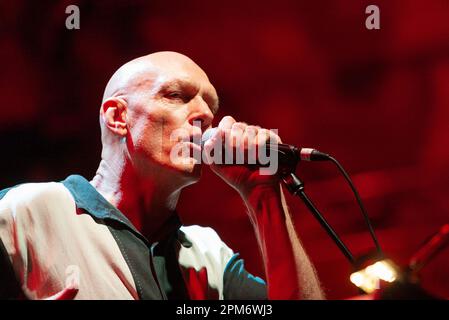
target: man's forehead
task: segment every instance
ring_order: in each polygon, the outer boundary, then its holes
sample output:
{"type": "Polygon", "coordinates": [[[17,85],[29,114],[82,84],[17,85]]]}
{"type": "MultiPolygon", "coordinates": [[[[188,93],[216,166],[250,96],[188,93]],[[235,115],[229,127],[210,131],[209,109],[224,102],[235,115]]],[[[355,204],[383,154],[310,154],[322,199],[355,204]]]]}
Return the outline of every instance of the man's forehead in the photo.
{"type": "Polygon", "coordinates": [[[193,84],[201,84],[205,85],[210,84],[209,80],[205,72],[198,66],[194,62],[188,63],[171,63],[168,61],[159,65],[154,65],[154,69],[161,81],[172,82],[190,82],[193,84]]]}

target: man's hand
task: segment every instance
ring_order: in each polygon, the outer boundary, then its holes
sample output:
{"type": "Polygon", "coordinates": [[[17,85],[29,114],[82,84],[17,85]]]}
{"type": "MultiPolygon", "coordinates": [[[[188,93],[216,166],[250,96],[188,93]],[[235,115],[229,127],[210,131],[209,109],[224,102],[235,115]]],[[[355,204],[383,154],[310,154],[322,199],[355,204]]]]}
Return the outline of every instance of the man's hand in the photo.
{"type": "MultiPolygon", "coordinates": [[[[261,147],[268,141],[281,143],[280,137],[272,131],[255,126],[251,126],[242,122],[238,122],[230,116],[225,116],[220,122],[214,135],[206,142],[204,147],[207,155],[210,155],[210,151],[216,146],[221,144],[227,150],[235,150],[243,154],[247,155],[249,150],[255,150],[254,154],[258,154],[259,147],[261,147]]],[[[239,192],[245,202],[255,192],[259,193],[260,190],[279,190],[279,179],[277,175],[273,173],[266,175],[260,173],[259,168],[254,168],[244,165],[219,165],[211,163],[211,169],[226,182],[239,192]]]]}
{"type": "MultiPolygon", "coordinates": [[[[252,168],[246,165],[219,165],[211,163],[211,169],[231,186],[239,192],[248,208],[249,217],[255,229],[256,235],[263,259],[268,287],[268,299],[322,299],[324,296],[322,292],[313,266],[307,256],[298,237],[284,198],[278,175],[272,172],[268,175],[261,174],[258,167],[252,168]]],[[[235,121],[232,117],[228,116],[222,119],[214,136],[206,142],[204,148],[210,164],[212,160],[210,156],[212,150],[221,150],[223,145],[225,150],[238,148],[237,152],[245,152],[252,149],[264,146],[267,141],[281,143],[279,136],[268,130],[235,121]]]]}
{"type": "Polygon", "coordinates": [[[66,280],[65,287],[64,289],[57,293],[45,299],[46,300],[73,300],[76,296],[78,294],[79,288],[79,278],[75,276],[69,276],[66,280]]]}
{"type": "Polygon", "coordinates": [[[78,288],[64,288],[63,290],[59,292],[52,296],[45,299],[43,300],[73,300],[77,294],[78,292],[78,288]]]}

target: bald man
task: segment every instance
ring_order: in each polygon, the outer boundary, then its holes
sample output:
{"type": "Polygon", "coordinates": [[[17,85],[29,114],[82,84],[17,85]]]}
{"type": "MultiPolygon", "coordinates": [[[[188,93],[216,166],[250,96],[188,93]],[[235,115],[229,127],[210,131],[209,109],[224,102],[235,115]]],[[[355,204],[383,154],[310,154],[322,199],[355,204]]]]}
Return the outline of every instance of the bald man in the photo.
{"type": "MultiPolygon", "coordinates": [[[[159,52],[132,60],[118,69],[107,84],[100,109],[100,121],[102,145],[101,161],[95,176],[90,182],[78,175],[73,175],[61,182],[23,184],[0,192],[0,283],[4,284],[0,291],[2,297],[36,299],[320,299],[323,295],[316,274],[295,232],[282,192],[279,179],[276,175],[265,175],[246,166],[230,166],[210,163],[211,169],[238,192],[248,209],[248,216],[254,227],[266,273],[259,279],[245,271],[242,258],[224,243],[213,229],[196,226],[183,226],[176,211],[177,202],[182,189],[200,179],[201,163],[190,154],[181,161],[173,161],[172,150],[179,142],[191,151],[202,149],[195,141],[210,127],[218,108],[217,93],[204,71],[186,56],[172,52],[159,52]],[[173,132],[184,131],[184,139],[173,139],[173,132]]],[[[213,136],[203,148],[210,150],[220,143],[234,148],[240,142],[246,149],[259,146],[270,138],[281,139],[271,131],[242,123],[226,115],[220,122],[213,136]]]]}

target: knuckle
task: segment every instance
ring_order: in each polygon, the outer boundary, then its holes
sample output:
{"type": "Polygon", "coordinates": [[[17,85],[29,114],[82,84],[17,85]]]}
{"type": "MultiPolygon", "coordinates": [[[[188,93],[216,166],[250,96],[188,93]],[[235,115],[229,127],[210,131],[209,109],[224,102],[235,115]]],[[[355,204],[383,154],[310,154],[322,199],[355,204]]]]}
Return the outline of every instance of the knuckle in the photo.
{"type": "Polygon", "coordinates": [[[235,131],[244,131],[244,130],[246,126],[244,123],[240,122],[237,122],[232,125],[232,130],[235,131]]]}
{"type": "Polygon", "coordinates": [[[230,116],[224,116],[219,123],[218,127],[223,128],[231,128],[232,125],[236,122],[234,118],[230,116]]]}
{"type": "Polygon", "coordinates": [[[231,123],[235,123],[237,121],[231,116],[225,116],[223,119],[223,121],[231,123]]]}
{"type": "Polygon", "coordinates": [[[258,133],[263,136],[268,136],[270,134],[268,130],[263,128],[261,129],[260,130],[259,128],[258,133]]]}

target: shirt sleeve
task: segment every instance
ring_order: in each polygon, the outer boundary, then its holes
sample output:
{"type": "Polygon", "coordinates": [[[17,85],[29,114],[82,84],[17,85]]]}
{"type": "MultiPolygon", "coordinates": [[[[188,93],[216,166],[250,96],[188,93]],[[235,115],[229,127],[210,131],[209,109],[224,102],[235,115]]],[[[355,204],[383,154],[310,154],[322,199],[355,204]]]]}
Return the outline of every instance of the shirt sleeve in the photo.
{"type": "Polygon", "coordinates": [[[237,252],[231,258],[227,264],[224,271],[223,280],[224,281],[223,294],[225,300],[267,300],[267,288],[264,280],[251,274],[245,269],[243,260],[237,252]]]}
{"type": "Polygon", "coordinates": [[[0,285],[0,300],[13,299],[20,299],[24,298],[21,287],[13,267],[12,261],[15,249],[14,242],[14,220],[11,212],[2,199],[10,189],[0,191],[0,285]]]}

